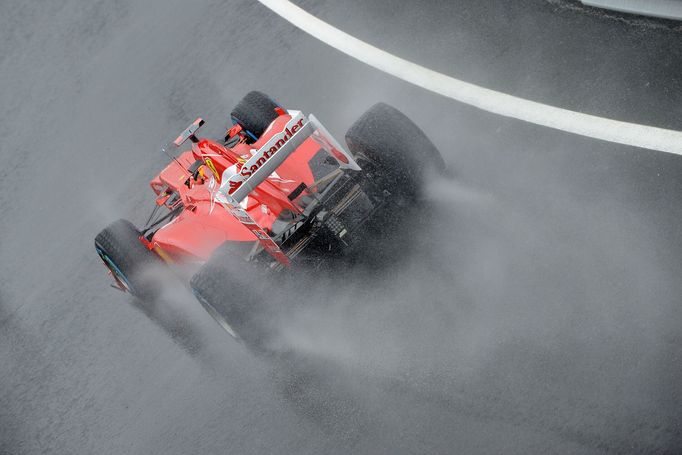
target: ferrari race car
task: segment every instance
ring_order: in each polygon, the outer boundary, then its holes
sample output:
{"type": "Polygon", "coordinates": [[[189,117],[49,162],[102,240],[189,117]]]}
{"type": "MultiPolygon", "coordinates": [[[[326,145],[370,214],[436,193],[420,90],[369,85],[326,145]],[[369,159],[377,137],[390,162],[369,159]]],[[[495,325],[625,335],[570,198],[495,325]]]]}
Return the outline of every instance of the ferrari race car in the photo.
{"type": "Polygon", "coordinates": [[[116,220],[95,237],[95,249],[114,279],[114,286],[145,301],[156,299],[160,293],[159,284],[146,270],[160,265],[175,272],[177,279],[189,281],[194,295],[219,324],[233,336],[252,346],[261,346],[268,335],[263,315],[267,312],[268,298],[253,292],[254,283],[270,280],[275,276],[288,276],[300,269],[315,270],[331,258],[357,253],[368,229],[381,230],[381,221],[387,213],[399,211],[418,200],[426,173],[444,171],[445,164],[438,150],[415,124],[395,108],[382,103],[374,105],[353,124],[345,136],[347,148],[334,139],[314,115],[286,109],[261,92],[254,91],[247,94],[232,111],[232,124],[223,141],[196,137],[204,121],[198,118],[173,142],[177,148],[189,145],[150,181],[150,185],[156,196],[156,204],[147,222],[139,229],[127,220],[116,220]],[[177,271],[187,264],[199,264],[190,280],[177,271]]]}

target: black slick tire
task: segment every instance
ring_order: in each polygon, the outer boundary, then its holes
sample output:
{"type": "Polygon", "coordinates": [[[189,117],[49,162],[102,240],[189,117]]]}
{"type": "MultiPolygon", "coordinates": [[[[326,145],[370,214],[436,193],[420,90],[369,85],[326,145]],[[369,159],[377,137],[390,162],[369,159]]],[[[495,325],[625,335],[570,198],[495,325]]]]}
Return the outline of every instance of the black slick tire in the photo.
{"type": "Polygon", "coordinates": [[[111,271],[128,289],[131,294],[143,300],[151,300],[157,297],[160,291],[160,284],[150,277],[148,271],[150,267],[158,266],[161,262],[159,258],[142,244],[139,239],[140,233],[131,222],[124,219],[118,219],[102,230],[95,238],[95,247],[100,257],[111,271]]]}
{"type": "Polygon", "coordinates": [[[227,242],[214,253],[212,257],[192,278],[190,282],[191,289],[197,299],[218,324],[231,335],[241,341],[248,348],[257,353],[266,353],[268,349],[268,343],[270,339],[270,329],[268,323],[265,299],[253,285],[263,281],[255,279],[254,274],[259,272],[243,259],[243,252],[235,248],[231,243],[227,242]]]}
{"type": "Polygon", "coordinates": [[[361,160],[366,159],[371,163],[375,174],[371,177],[377,180],[391,192],[413,200],[420,195],[427,172],[444,173],[445,163],[439,151],[421,129],[399,110],[384,103],[377,103],[366,111],[347,131],[345,138],[351,152],[361,160]]]}
{"type": "Polygon", "coordinates": [[[231,113],[232,120],[241,125],[253,141],[257,140],[278,115],[274,109],[280,106],[267,95],[259,91],[251,91],[245,95],[239,103],[235,107],[231,113]]]}

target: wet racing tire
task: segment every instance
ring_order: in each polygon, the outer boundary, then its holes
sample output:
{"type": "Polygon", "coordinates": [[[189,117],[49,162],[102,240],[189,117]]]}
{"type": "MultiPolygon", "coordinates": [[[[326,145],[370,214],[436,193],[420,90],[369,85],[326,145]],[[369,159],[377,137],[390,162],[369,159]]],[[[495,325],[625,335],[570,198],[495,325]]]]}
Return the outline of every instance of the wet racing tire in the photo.
{"type": "Polygon", "coordinates": [[[258,283],[263,281],[254,279],[257,272],[243,258],[243,252],[237,251],[229,241],[214,252],[212,257],[191,279],[190,286],[197,299],[222,328],[253,351],[257,353],[268,353],[270,334],[268,315],[266,308],[266,299],[258,289],[258,283]]]}
{"type": "Polygon", "coordinates": [[[233,121],[241,125],[254,142],[259,138],[271,123],[278,115],[274,109],[280,106],[264,93],[257,91],[251,91],[236,105],[231,114],[233,121]]]}
{"type": "Polygon", "coordinates": [[[160,292],[160,283],[151,276],[150,269],[163,263],[156,254],[146,248],[139,240],[140,233],[131,222],[124,219],[119,219],[102,230],[95,238],[95,247],[99,256],[112,273],[117,281],[130,293],[143,300],[152,300],[157,297],[160,292]]]}
{"type": "Polygon", "coordinates": [[[399,110],[384,103],[377,103],[365,112],[347,131],[345,138],[350,150],[360,161],[368,160],[370,165],[368,170],[373,180],[381,184],[392,193],[411,199],[416,198],[420,195],[427,173],[442,174],[446,166],[440,152],[420,128],[399,110]]]}

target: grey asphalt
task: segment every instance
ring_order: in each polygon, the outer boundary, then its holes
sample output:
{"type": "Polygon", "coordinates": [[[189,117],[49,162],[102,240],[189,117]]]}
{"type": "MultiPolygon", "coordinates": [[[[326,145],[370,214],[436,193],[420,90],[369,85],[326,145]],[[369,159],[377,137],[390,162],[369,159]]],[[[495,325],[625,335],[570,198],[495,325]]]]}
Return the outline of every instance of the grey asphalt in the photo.
{"type": "MultiPolygon", "coordinates": [[[[0,210],[0,454],[155,453],[682,453],[681,273],[682,161],[680,157],[591,140],[494,116],[417,89],[358,63],[305,35],[252,1],[156,1],[30,2],[8,0],[0,17],[0,210]],[[264,90],[288,106],[314,112],[338,137],[372,103],[383,100],[403,110],[428,133],[456,172],[456,181],[434,181],[426,204],[398,238],[401,252],[390,251],[380,267],[361,267],[337,277],[305,278],[302,307],[281,323],[282,341],[315,361],[303,366],[256,358],[226,336],[180,285],[155,307],[144,307],[112,289],[91,243],[99,229],[120,216],[142,224],[152,202],[148,181],[166,160],[159,148],[199,115],[207,120],[206,132],[219,135],[232,106],[250,89],[264,90]]],[[[328,22],[401,56],[471,82],[559,106],[662,127],[681,129],[681,29],[677,23],[599,12],[570,1],[483,2],[471,0],[411,3],[378,1],[297,2],[328,22]]]]}

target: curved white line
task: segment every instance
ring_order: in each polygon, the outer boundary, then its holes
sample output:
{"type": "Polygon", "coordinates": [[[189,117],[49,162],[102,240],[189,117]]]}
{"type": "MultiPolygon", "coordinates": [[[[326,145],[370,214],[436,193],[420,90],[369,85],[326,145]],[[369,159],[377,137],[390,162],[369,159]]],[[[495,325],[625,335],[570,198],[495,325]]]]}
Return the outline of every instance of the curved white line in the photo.
{"type": "Polygon", "coordinates": [[[610,119],[564,109],[528,100],[492,90],[459,80],[411,62],[384,51],[352,36],[324,22],[287,0],[257,0],[262,4],[297,27],[321,41],[358,60],[410,83],[439,94],[486,111],[567,132],[615,143],[682,155],[682,132],[610,119]]]}

